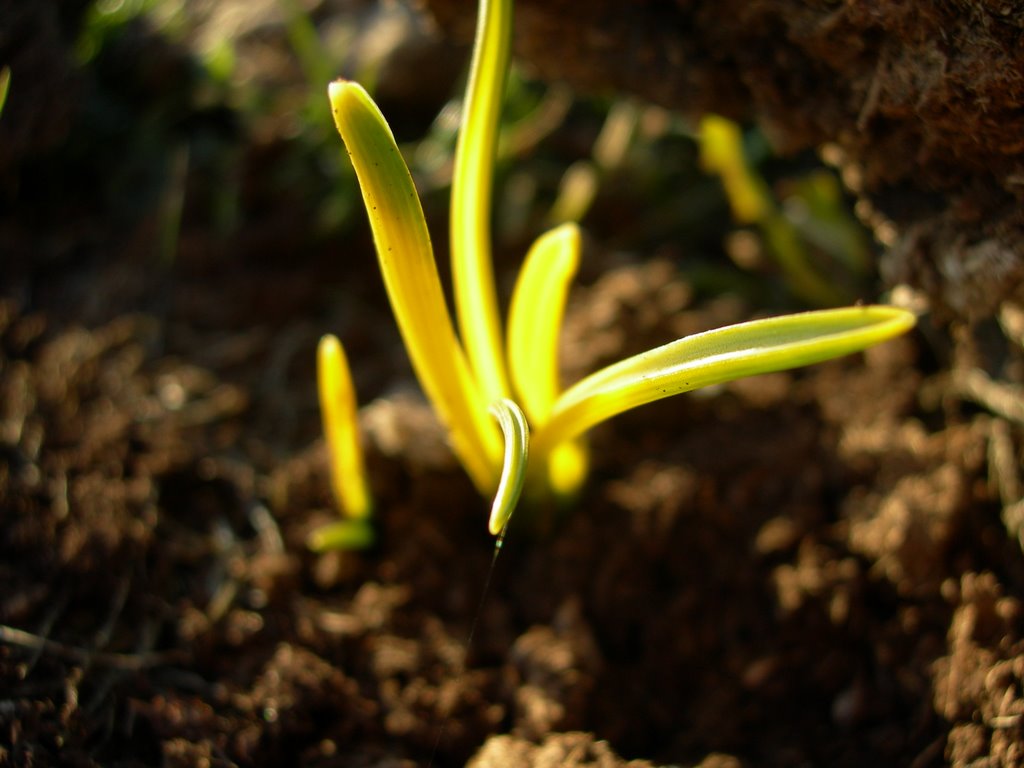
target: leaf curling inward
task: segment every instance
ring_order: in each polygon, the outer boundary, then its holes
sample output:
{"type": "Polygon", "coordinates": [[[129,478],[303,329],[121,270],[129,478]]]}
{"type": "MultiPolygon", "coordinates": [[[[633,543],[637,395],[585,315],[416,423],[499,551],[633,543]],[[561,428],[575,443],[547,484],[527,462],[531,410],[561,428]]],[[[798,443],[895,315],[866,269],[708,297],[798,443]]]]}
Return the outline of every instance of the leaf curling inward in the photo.
{"type": "Polygon", "coordinates": [[[501,534],[509,520],[521,495],[525,482],[529,451],[529,427],[524,413],[515,402],[506,397],[495,402],[489,409],[491,414],[498,422],[505,439],[504,459],[501,475],[491,508],[488,527],[491,534],[497,536],[501,534]]]}

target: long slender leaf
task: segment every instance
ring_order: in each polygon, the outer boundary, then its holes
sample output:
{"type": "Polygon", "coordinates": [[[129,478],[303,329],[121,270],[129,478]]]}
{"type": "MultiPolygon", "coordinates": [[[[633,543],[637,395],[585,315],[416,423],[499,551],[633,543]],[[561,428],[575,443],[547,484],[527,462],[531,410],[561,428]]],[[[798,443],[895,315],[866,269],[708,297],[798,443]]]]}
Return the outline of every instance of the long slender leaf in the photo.
{"type": "Polygon", "coordinates": [[[542,456],[556,445],[581,433],[598,423],[637,406],[691,390],[748,376],[798,367],[849,354],[903,333],[914,325],[915,317],[905,310],[886,306],[868,306],[808,312],[747,322],[690,336],[616,363],[584,379],[566,391],[557,401],[548,422],[534,436],[535,453],[542,456]]]}
{"type": "Polygon", "coordinates": [[[370,221],[382,274],[395,317],[418,379],[449,432],[455,453],[482,494],[490,495],[497,481],[502,451],[498,430],[488,417],[488,404],[477,386],[456,335],[446,305],[423,212],[413,181],[384,117],[364,89],[354,82],[338,81],[328,86],[335,122],[353,162],[370,221]]]}
{"type": "Polygon", "coordinates": [[[510,395],[492,265],[490,221],[494,162],[502,101],[507,77],[511,34],[512,0],[481,0],[470,76],[464,103],[465,117],[457,142],[451,200],[451,260],[455,299],[459,328],[473,371],[486,398],[491,401],[510,395]]]}

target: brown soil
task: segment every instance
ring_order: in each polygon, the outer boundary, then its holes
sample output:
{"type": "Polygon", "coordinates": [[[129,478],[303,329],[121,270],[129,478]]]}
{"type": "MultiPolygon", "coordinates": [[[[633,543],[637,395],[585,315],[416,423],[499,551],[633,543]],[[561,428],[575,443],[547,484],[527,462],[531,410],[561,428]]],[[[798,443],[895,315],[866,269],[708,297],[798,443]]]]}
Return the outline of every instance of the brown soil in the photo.
{"type": "MultiPolygon", "coordinates": [[[[986,766],[1021,763],[1024,557],[1000,517],[999,487],[1018,483],[1017,428],[958,399],[945,372],[926,373],[932,351],[919,335],[807,372],[742,382],[710,396],[680,398],[627,415],[593,435],[595,470],[582,500],[546,537],[514,528],[501,553],[468,656],[466,644],[492,556],[482,504],[442,450],[425,407],[403,395],[376,401],[366,412],[381,531],[378,549],[361,555],[313,556],[302,547],[305,534],[331,517],[321,443],[289,453],[283,434],[315,431],[309,363],[316,331],[300,314],[273,330],[196,329],[222,300],[209,274],[180,275],[168,317],[124,316],[89,327],[56,309],[3,304],[2,584],[3,756],[11,765],[287,765],[423,765],[438,744],[435,765],[533,765],[619,765],[613,753],[657,762],[768,765],[926,765],[987,759],[986,766]]],[[[616,356],[632,343],[732,320],[737,307],[721,304],[679,312],[673,297],[687,292],[664,263],[615,269],[575,300],[569,348],[616,356]]],[[[94,288],[147,279],[122,265],[92,278],[94,288]]],[[[250,271],[231,291],[241,297],[276,278],[250,271]]]]}
{"type": "MultiPolygon", "coordinates": [[[[576,506],[559,518],[520,511],[483,596],[493,555],[484,505],[445,449],[429,410],[414,396],[365,236],[292,252],[308,217],[298,200],[249,179],[241,230],[227,239],[188,212],[174,262],[154,257],[157,217],[150,211],[128,226],[95,213],[106,167],[64,191],[37,146],[31,162],[2,178],[10,212],[0,218],[5,253],[0,276],[0,764],[15,766],[569,766],[1024,765],[1024,559],[1021,548],[1021,383],[1024,365],[1017,314],[970,328],[940,328],[925,317],[916,333],[859,356],[795,373],[763,377],[639,409],[593,432],[593,474],[576,506]],[[380,530],[378,546],[366,553],[314,556],[303,545],[309,530],[333,518],[311,374],[316,340],[325,331],[342,332],[356,366],[380,530]]],[[[570,375],[673,337],[749,317],[751,309],[732,299],[700,299],[672,262],[593,253],[566,323],[566,363],[570,375]]],[[[244,167],[257,179],[276,147],[249,146],[244,167]]],[[[190,196],[202,196],[206,179],[197,175],[190,196]]]]}

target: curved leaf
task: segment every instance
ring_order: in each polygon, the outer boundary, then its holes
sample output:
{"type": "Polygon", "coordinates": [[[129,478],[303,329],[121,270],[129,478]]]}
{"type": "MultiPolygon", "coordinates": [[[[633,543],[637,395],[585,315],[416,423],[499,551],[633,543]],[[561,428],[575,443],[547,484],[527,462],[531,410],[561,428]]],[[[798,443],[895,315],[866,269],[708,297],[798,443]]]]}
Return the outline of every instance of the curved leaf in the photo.
{"type": "Polygon", "coordinates": [[[747,322],[690,336],[616,363],[589,376],[563,393],[556,402],[549,421],[535,434],[535,453],[543,455],[556,445],[581,433],[598,423],[637,406],[687,391],[748,376],[807,365],[858,351],[907,331],[916,323],[913,314],[901,309],[885,306],[868,306],[808,312],[747,322]]]}
{"type": "Polygon", "coordinates": [[[489,519],[489,530],[491,534],[497,536],[502,533],[510,518],[521,495],[525,480],[529,449],[529,429],[525,416],[520,408],[511,400],[506,398],[495,402],[490,409],[490,413],[498,422],[505,438],[504,458],[501,476],[493,502],[489,519]]]}
{"type": "Polygon", "coordinates": [[[354,82],[337,81],[328,86],[335,122],[353,163],[369,217],[384,283],[405,345],[419,381],[450,434],[455,453],[482,494],[492,493],[501,461],[501,446],[498,431],[487,417],[487,403],[476,384],[454,330],[443,293],[422,208],[407,167],[383,116],[365,90],[354,82]]]}

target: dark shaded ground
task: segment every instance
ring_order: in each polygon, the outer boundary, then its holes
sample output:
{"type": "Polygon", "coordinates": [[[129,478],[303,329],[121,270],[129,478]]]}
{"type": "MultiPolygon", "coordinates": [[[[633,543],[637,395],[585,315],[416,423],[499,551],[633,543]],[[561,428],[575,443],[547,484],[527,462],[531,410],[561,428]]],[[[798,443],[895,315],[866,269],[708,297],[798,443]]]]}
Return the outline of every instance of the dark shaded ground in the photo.
{"type": "MultiPolygon", "coordinates": [[[[60,190],[67,136],[48,137],[5,175],[0,330],[0,765],[414,766],[509,766],[693,764],[708,766],[1024,764],[1024,557],[1021,550],[1021,378],[1020,318],[1012,310],[971,328],[934,326],[926,316],[916,333],[860,356],[802,372],[765,377],[646,407],[593,433],[594,473],[577,507],[542,537],[520,526],[507,539],[468,654],[466,645],[493,553],[482,502],[444,449],[431,416],[413,396],[364,233],[331,243],[308,237],[306,199],[278,182],[280,144],[240,134],[242,194],[238,229],[224,235],[202,216],[211,176],[193,168],[181,237],[172,262],[155,257],[161,216],[151,208],[120,221],[103,217],[126,192],[115,164],[95,166],[84,152],[60,190]],[[310,529],[333,518],[311,375],[316,338],[328,330],[342,333],[356,367],[379,513],[380,545],[369,553],[313,556],[303,546],[310,529]]],[[[569,376],[679,335],[745,318],[760,309],[698,292],[673,260],[607,253],[594,246],[565,327],[569,376]]],[[[231,135],[230,114],[183,105],[173,136],[231,135]]],[[[182,71],[146,37],[150,75],[167,88],[182,71]]]]}

